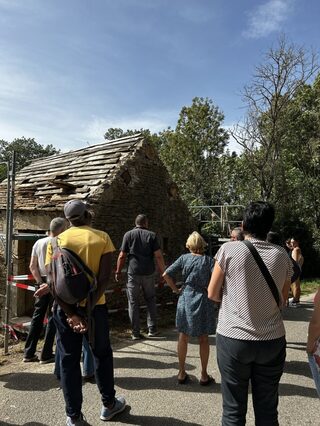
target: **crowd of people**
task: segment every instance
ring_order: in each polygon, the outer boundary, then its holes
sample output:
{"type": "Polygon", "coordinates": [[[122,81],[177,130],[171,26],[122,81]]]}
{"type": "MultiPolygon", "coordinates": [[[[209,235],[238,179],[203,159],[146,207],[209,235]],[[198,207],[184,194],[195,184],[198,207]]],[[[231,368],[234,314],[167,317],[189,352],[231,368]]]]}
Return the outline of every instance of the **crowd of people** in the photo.
{"type": "MultiPolygon", "coordinates": [[[[300,276],[303,258],[297,238],[290,238],[283,247],[276,234],[271,231],[275,215],[274,207],[266,202],[252,202],[245,208],[242,225],[231,232],[231,241],[223,244],[213,258],[206,254],[206,242],[198,232],[193,232],[186,241],[188,251],[166,268],[157,235],[150,230],[147,215],[139,214],[135,220],[135,227],[124,235],[117,261],[115,280],[119,282],[126,266],[128,307],[133,340],[141,340],[140,321],[140,292],[141,288],[147,305],[148,338],[158,336],[155,285],[156,266],[169,287],[179,296],[176,314],[176,326],[178,333],[177,351],[179,364],[177,383],[184,386],[190,379],[185,367],[189,337],[198,337],[201,368],[200,385],[207,386],[216,382],[207,370],[210,351],[209,336],[216,333],[217,360],[220,373],[223,402],[222,422],[224,426],[245,424],[246,418],[249,384],[251,384],[253,406],[257,425],[278,425],[278,390],[286,355],[286,344],[282,310],[285,306],[300,307],[300,276]],[[290,288],[293,295],[289,299],[290,288]]],[[[39,361],[35,353],[46,310],[49,317],[40,363],[55,362],[55,374],[60,381],[66,405],[67,425],[87,425],[82,412],[82,379],[94,377],[101,395],[102,404],[100,420],[110,420],[126,408],[125,397],[116,395],[114,383],[113,355],[109,335],[108,311],[104,294],[111,274],[112,256],[115,248],[108,234],[91,227],[92,217],[86,204],[78,200],[71,200],[64,205],[65,218],[54,218],[50,224],[50,236],[37,241],[32,250],[30,269],[37,282],[35,308],[25,348],[24,362],[39,361]],[[78,255],[96,277],[97,285],[93,293],[93,302],[89,319],[85,299],[77,304],[68,304],[55,293],[55,276],[49,273],[54,256],[53,239],[59,245],[78,255]],[[82,375],[80,364],[82,351],[84,361],[82,375]],[[56,352],[54,357],[53,344],[56,333],[56,352]],[[88,327],[92,320],[95,327],[88,327]]],[[[309,327],[307,350],[310,365],[320,397],[319,363],[320,357],[320,290],[315,299],[315,308],[309,327]]]]}

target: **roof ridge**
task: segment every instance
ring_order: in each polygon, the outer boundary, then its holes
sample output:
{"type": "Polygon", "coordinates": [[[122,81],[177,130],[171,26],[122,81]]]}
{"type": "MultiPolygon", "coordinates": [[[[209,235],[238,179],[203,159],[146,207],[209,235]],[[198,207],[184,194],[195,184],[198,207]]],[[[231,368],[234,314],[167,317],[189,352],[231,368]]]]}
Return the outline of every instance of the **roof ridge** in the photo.
{"type": "Polygon", "coordinates": [[[129,142],[131,138],[132,139],[132,143],[136,142],[137,140],[141,139],[142,135],[142,133],[138,133],[136,134],[119,138],[111,140],[106,140],[106,141],[84,147],[75,150],[71,150],[68,152],[75,152],[84,150],[97,147],[100,146],[106,145],[110,146],[119,145],[122,143],[129,142]]]}

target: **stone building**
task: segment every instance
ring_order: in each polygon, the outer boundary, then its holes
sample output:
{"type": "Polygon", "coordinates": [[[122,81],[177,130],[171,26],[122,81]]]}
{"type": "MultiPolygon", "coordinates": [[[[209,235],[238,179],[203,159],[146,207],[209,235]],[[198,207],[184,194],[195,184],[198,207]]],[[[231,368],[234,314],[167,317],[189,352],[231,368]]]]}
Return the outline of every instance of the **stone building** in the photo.
{"type": "MultiPolygon", "coordinates": [[[[45,233],[52,218],[63,215],[63,207],[65,202],[71,199],[79,199],[89,203],[94,216],[93,226],[109,233],[116,247],[120,246],[123,234],[134,226],[135,215],[145,213],[149,216],[150,228],[158,234],[165,257],[168,263],[185,251],[186,237],[195,227],[187,207],[179,196],[177,187],[170,177],[153,146],[144,140],[140,134],[56,155],[34,161],[17,174],[15,190],[14,233],[45,233]]],[[[14,274],[27,274],[31,250],[34,240],[16,240],[14,244],[14,274]]],[[[31,292],[13,289],[14,296],[13,315],[22,315],[29,314],[33,305],[31,292]]],[[[4,232],[6,201],[6,186],[3,182],[0,186],[0,232],[4,232]]]]}

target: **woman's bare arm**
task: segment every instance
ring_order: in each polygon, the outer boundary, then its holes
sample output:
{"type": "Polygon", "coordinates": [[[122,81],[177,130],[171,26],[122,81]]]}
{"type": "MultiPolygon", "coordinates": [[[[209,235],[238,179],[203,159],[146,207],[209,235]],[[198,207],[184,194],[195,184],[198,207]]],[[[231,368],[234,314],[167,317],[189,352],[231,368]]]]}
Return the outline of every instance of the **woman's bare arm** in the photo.
{"type": "Polygon", "coordinates": [[[313,353],[316,341],[320,336],[320,289],[319,289],[315,297],[314,304],[314,309],[309,325],[308,331],[307,350],[308,353],[313,353]]]}
{"type": "Polygon", "coordinates": [[[210,282],[208,288],[208,298],[216,302],[221,302],[222,298],[222,288],[224,280],[224,273],[218,263],[219,262],[215,262],[214,268],[211,277],[210,282]]]}
{"type": "Polygon", "coordinates": [[[171,276],[165,273],[167,272],[164,272],[162,276],[168,285],[169,285],[173,292],[179,294],[181,290],[176,285],[174,279],[170,277],[171,276]]]}

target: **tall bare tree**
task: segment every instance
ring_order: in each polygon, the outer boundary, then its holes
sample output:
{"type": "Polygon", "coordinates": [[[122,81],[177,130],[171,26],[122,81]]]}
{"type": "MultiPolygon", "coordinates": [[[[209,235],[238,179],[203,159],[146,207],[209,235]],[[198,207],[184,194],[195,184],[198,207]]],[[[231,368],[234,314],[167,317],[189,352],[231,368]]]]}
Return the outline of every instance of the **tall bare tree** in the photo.
{"type": "Polygon", "coordinates": [[[286,124],[287,110],[292,100],[300,89],[318,72],[319,68],[317,61],[317,56],[314,52],[287,42],[285,36],[281,36],[276,47],[271,47],[265,56],[265,61],[260,65],[256,67],[251,83],[244,88],[243,99],[247,107],[247,114],[243,123],[236,126],[231,133],[242,148],[252,174],[260,186],[260,197],[266,200],[282,198],[285,193],[286,179],[282,159],[283,148],[286,141],[286,124]],[[275,182],[278,176],[283,188],[274,193],[275,182]]]}

